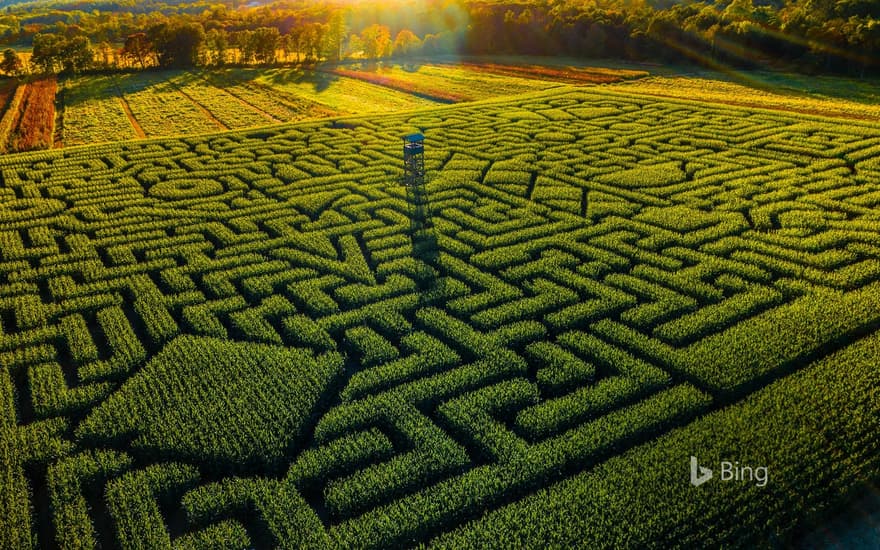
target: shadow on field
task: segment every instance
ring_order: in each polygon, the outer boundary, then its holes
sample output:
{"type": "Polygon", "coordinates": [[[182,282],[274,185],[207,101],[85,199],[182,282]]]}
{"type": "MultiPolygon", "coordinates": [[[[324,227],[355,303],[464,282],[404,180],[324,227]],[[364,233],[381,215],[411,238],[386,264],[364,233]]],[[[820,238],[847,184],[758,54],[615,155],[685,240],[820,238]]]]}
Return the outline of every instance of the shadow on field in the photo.
{"type": "Polygon", "coordinates": [[[64,81],[64,87],[59,93],[63,94],[63,105],[67,108],[96,100],[105,100],[116,97],[120,91],[126,94],[130,94],[148,90],[159,91],[168,91],[166,78],[174,78],[180,75],[180,71],[139,71],[125,73],[84,75],[76,77],[67,77],[64,81]]]}
{"type": "Polygon", "coordinates": [[[143,71],[121,74],[116,77],[116,82],[121,90],[126,93],[135,93],[151,89],[158,92],[165,91],[169,91],[170,85],[167,80],[178,78],[184,72],[179,70],[161,70],[159,71],[143,71]]]}
{"type": "Polygon", "coordinates": [[[338,81],[340,77],[332,73],[313,69],[282,69],[266,73],[265,78],[273,84],[309,84],[313,85],[316,92],[322,92],[329,88],[334,82],[338,81]]]}
{"type": "Polygon", "coordinates": [[[175,82],[180,86],[184,86],[195,83],[198,84],[204,84],[204,78],[199,74],[191,72],[186,72],[179,75],[175,78],[175,82]]]}
{"type": "Polygon", "coordinates": [[[421,300],[427,305],[443,296],[443,279],[439,276],[442,271],[438,238],[434,224],[428,195],[424,185],[407,185],[406,190],[410,221],[409,235],[412,243],[413,258],[419,261],[419,270],[415,277],[421,293],[421,300]]]}

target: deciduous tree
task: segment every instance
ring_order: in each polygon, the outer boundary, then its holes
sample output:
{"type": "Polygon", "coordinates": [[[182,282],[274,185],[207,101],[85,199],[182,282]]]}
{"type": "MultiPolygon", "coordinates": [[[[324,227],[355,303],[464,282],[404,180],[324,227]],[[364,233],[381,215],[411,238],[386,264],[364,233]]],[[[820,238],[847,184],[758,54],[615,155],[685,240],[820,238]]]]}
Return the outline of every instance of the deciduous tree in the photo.
{"type": "Polygon", "coordinates": [[[327,50],[333,60],[341,60],[343,52],[343,48],[345,37],[347,32],[346,15],[346,11],[338,10],[331,14],[328,23],[326,36],[327,50]]]}
{"type": "Polygon", "coordinates": [[[373,24],[363,30],[360,35],[366,58],[375,59],[386,56],[390,53],[391,41],[390,29],[386,25],[373,24]]]}
{"type": "Polygon", "coordinates": [[[200,51],[205,45],[206,36],[203,26],[199,23],[164,23],[151,27],[148,36],[155,46],[159,65],[163,67],[176,68],[185,68],[197,65],[200,51]]]}
{"type": "Polygon", "coordinates": [[[419,53],[422,43],[420,39],[413,32],[408,29],[403,29],[396,35],[393,45],[393,53],[395,56],[406,57],[419,53]]]}
{"type": "Polygon", "coordinates": [[[77,74],[82,72],[90,68],[94,65],[94,51],[90,40],[85,36],[75,36],[64,42],[61,49],[61,59],[63,72],[77,74]]]}
{"type": "Polygon", "coordinates": [[[1,70],[8,75],[15,76],[19,75],[22,72],[23,64],[20,57],[16,51],[10,48],[8,48],[3,51],[2,61],[0,61],[0,70],[1,70]]]}
{"type": "Polygon", "coordinates": [[[61,63],[61,48],[63,39],[53,34],[37,33],[33,39],[33,48],[30,62],[36,71],[44,74],[51,73],[56,73],[61,63]]]}
{"type": "Polygon", "coordinates": [[[122,57],[132,63],[137,63],[142,68],[146,68],[148,60],[155,55],[155,51],[153,45],[144,32],[132,34],[126,37],[123,48],[121,53],[122,57]]]}
{"type": "Polygon", "coordinates": [[[258,63],[269,64],[274,63],[276,59],[278,46],[279,46],[280,34],[277,28],[271,27],[262,27],[257,29],[252,33],[251,38],[253,42],[253,50],[255,59],[258,63]]]}

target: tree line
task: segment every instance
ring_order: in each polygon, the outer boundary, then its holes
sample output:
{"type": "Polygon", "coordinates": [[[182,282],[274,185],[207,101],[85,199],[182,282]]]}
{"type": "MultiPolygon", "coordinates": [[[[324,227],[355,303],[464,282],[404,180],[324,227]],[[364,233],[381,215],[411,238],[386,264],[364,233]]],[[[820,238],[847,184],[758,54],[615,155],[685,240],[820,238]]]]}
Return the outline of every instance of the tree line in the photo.
{"type": "MultiPolygon", "coordinates": [[[[19,30],[19,39],[29,41],[32,54],[26,64],[11,47],[4,52],[0,67],[5,73],[77,73],[90,70],[295,63],[314,63],[321,60],[337,61],[347,58],[374,59],[442,54],[520,54],[618,58],[643,61],[694,62],[710,66],[720,64],[748,67],[782,64],[808,71],[869,73],[880,69],[880,3],[873,0],[778,0],[776,4],[755,5],[753,0],[724,0],[717,2],[677,2],[665,7],[654,7],[645,0],[539,0],[529,3],[477,2],[473,0],[428,0],[418,13],[400,14],[406,4],[365,7],[300,2],[294,5],[231,8],[225,5],[206,5],[202,11],[156,12],[138,14],[94,11],[60,19],[58,13],[38,25],[31,20],[19,30]]],[[[0,17],[0,37],[9,42],[13,25],[14,13],[0,17]]]]}

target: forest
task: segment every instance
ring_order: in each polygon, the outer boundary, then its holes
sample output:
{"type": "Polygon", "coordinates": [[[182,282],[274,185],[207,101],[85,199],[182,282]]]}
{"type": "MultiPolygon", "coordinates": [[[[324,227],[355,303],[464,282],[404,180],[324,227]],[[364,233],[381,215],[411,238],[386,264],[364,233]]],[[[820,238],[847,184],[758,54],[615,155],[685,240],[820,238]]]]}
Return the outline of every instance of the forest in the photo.
{"type": "Polygon", "coordinates": [[[870,0],[720,0],[716,2],[649,2],[645,0],[567,0],[505,1],[445,0],[325,3],[303,0],[292,2],[136,2],[120,0],[100,2],[7,3],[0,20],[0,44],[7,46],[0,67],[5,73],[80,73],[85,71],[146,68],[295,63],[447,54],[462,55],[545,55],[696,64],[710,67],[783,68],[812,73],[845,73],[861,76],[877,72],[880,61],[880,3],[870,0]]]}

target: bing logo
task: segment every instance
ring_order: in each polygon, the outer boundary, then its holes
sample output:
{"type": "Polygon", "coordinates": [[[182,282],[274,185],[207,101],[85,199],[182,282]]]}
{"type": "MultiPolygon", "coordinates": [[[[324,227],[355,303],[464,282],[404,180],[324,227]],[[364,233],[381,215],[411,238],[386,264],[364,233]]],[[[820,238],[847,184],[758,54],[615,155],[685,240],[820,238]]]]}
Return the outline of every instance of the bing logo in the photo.
{"type": "MultiPolygon", "coordinates": [[[[722,481],[731,481],[754,482],[756,486],[763,487],[767,485],[769,478],[769,469],[765,466],[754,467],[750,466],[742,465],[737,461],[721,461],[720,465],[718,478],[722,481]]],[[[712,469],[699,465],[698,460],[695,456],[690,456],[690,483],[695,487],[703,485],[714,477],[714,473],[712,469]]]]}

